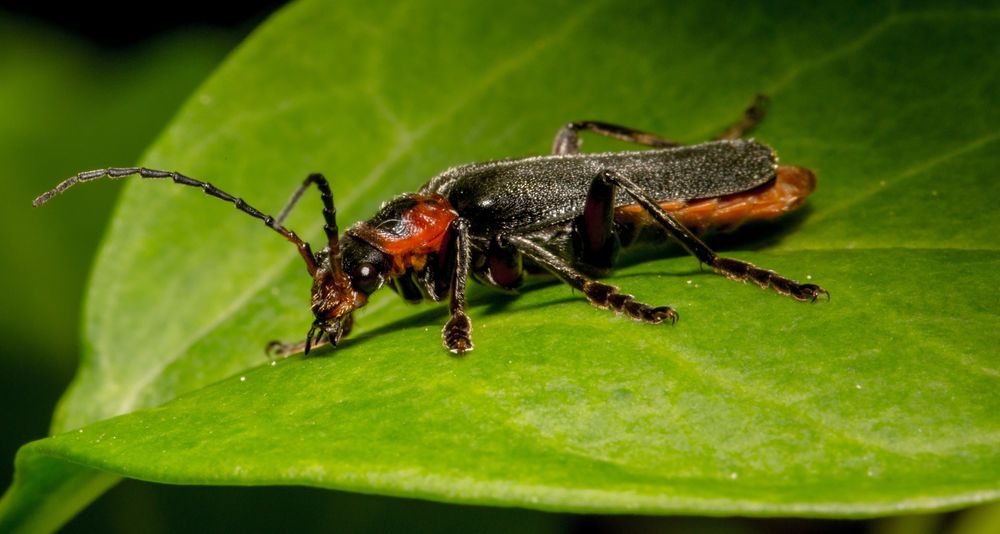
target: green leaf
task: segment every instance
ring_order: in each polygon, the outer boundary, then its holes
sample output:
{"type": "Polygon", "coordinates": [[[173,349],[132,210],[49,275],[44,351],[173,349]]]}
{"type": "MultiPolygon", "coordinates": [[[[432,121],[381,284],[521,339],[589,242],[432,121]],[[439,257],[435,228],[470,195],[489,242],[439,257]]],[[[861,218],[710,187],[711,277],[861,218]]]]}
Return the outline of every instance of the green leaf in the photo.
{"type": "Polygon", "coordinates": [[[0,250],[9,251],[0,267],[0,291],[9,305],[0,308],[0,330],[6,349],[1,357],[46,369],[76,366],[78,309],[87,272],[86,265],[107,221],[114,197],[106,188],[82,189],[56,210],[34,210],[29,201],[62,176],[89,165],[126,164],[135,160],[190,92],[210,73],[237,40],[220,32],[182,33],[168,34],[142,45],[121,50],[102,49],[83,39],[71,37],[40,26],[37,21],[20,20],[0,12],[0,50],[10,51],[0,56],[0,158],[4,172],[0,193],[6,202],[0,214],[0,226],[14,230],[0,233],[0,250]]]}
{"type": "MultiPolygon", "coordinates": [[[[516,299],[476,288],[470,298],[478,349],[464,359],[451,358],[440,347],[441,306],[409,307],[381,294],[359,315],[354,335],[333,353],[266,363],[261,352],[267,340],[301,338],[309,324],[308,279],[292,247],[228,206],[169,184],[133,183],[127,188],[94,271],[85,318],[87,352],[80,374],[58,409],[53,430],[68,432],[25,446],[18,455],[18,478],[0,508],[9,524],[27,524],[51,503],[52,490],[94,472],[183,484],[298,484],[461,502],[579,511],[777,515],[859,516],[957,507],[1000,497],[996,275],[1000,267],[997,168],[999,9],[919,6],[772,6],[545,3],[488,11],[486,5],[300,3],[283,11],[259,30],[197,94],[143,161],[147,166],[173,168],[207,180],[274,214],[306,173],[321,170],[332,178],[342,225],[370,215],[380,202],[457,163],[544,152],[555,129],[570,119],[601,118],[697,143],[731,123],[756,91],[772,96],[771,114],[756,136],[778,149],[783,161],[817,169],[820,183],[806,210],[782,223],[759,225],[711,241],[722,251],[828,287],[833,300],[806,305],[699,271],[696,261],[669,251],[633,259],[610,280],[647,301],[674,305],[683,317],[675,327],[638,325],[589,306],[562,285],[537,282],[516,299]]],[[[288,222],[303,235],[319,240],[318,199],[310,198],[288,222]]],[[[588,138],[587,148],[616,149],[623,146],[588,138]]]]}

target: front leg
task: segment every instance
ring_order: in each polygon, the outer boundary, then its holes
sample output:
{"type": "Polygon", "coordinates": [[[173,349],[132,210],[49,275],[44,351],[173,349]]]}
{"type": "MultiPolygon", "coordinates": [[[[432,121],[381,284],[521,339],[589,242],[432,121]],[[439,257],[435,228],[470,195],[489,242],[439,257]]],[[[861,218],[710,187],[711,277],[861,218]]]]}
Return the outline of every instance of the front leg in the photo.
{"type": "MultiPolygon", "coordinates": [[[[294,354],[303,353],[307,344],[307,340],[302,340],[295,342],[286,342],[278,340],[273,340],[266,345],[265,350],[265,355],[269,358],[287,358],[294,354]]],[[[341,328],[342,330],[342,337],[349,335],[353,325],[353,316],[349,315],[344,318],[341,328]]],[[[324,346],[330,345],[329,338],[325,336],[309,343],[312,351],[324,346]]]]}
{"type": "Polygon", "coordinates": [[[461,355],[474,349],[471,337],[472,325],[471,321],[465,312],[465,294],[470,266],[471,251],[468,230],[468,221],[462,218],[456,218],[449,226],[450,239],[454,253],[454,270],[451,277],[449,306],[451,317],[442,330],[442,337],[445,348],[454,354],[461,355]]]}

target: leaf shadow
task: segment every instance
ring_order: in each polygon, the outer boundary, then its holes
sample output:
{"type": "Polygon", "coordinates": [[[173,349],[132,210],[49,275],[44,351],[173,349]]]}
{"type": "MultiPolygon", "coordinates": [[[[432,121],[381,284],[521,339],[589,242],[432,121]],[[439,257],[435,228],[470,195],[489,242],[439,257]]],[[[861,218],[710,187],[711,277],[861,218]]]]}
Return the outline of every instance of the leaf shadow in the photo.
{"type": "MultiPolygon", "coordinates": [[[[723,255],[729,250],[758,251],[774,247],[782,242],[786,236],[794,233],[808,218],[813,208],[808,205],[777,220],[771,221],[756,221],[750,222],[730,231],[710,233],[701,238],[713,250],[723,255]]],[[[651,261],[688,255],[681,247],[667,236],[663,236],[663,241],[659,243],[642,244],[623,250],[616,264],[616,269],[624,268],[651,261]]],[[[678,276],[699,272],[697,268],[688,273],[682,273],[678,276]]],[[[671,275],[678,273],[657,273],[671,275]]]]}
{"type": "MultiPolygon", "coordinates": [[[[754,251],[773,247],[803,224],[812,208],[807,206],[777,221],[752,222],[732,231],[707,235],[705,241],[713,250],[722,251],[735,248],[754,251]]],[[[471,285],[467,301],[469,309],[476,309],[473,320],[509,313],[516,301],[524,295],[564,283],[557,279],[543,275],[529,275],[526,285],[516,293],[506,293],[479,285],[471,285]]],[[[445,324],[449,315],[446,303],[440,303],[432,308],[416,310],[411,314],[342,340],[340,347],[350,346],[368,339],[403,329],[427,327],[438,328],[445,324]]],[[[615,267],[622,268],[667,258],[687,256],[686,252],[674,243],[655,244],[624,249],[615,267]]],[[[620,279],[633,279],[651,276],[689,277],[695,275],[714,275],[711,270],[695,263],[691,268],[680,271],[647,271],[616,275],[620,279]]],[[[517,307],[519,311],[531,311],[558,304],[578,301],[586,305],[586,299],[578,291],[569,290],[569,295],[517,307]]],[[[332,347],[324,346],[313,351],[310,356],[325,356],[332,352],[332,347]]]]}

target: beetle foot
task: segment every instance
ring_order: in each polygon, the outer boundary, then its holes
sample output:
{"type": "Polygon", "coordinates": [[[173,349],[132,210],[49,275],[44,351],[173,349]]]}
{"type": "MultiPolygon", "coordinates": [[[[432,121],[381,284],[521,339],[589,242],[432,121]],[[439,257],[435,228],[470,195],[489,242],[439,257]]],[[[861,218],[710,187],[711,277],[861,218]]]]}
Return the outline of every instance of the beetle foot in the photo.
{"type": "Polygon", "coordinates": [[[588,282],[583,285],[582,290],[587,299],[595,306],[599,308],[606,309],[610,304],[609,300],[612,295],[620,294],[618,288],[610,285],[598,282],[588,282]]]}
{"type": "Polygon", "coordinates": [[[829,291],[815,284],[803,284],[798,286],[789,294],[794,298],[801,301],[805,301],[808,300],[812,302],[816,301],[820,295],[824,295],[829,302],[830,296],[829,291]]]}
{"type": "Polygon", "coordinates": [[[266,355],[270,358],[286,358],[294,354],[304,352],[305,341],[293,342],[284,342],[275,340],[268,343],[265,349],[266,355]]]}
{"type": "Polygon", "coordinates": [[[730,258],[717,257],[711,266],[720,274],[734,280],[741,281],[750,281],[765,289],[770,287],[780,294],[792,297],[800,301],[815,301],[821,295],[825,295],[829,301],[830,293],[816,284],[802,284],[781,275],[774,271],[760,268],[748,262],[730,258]]]}
{"type": "Polygon", "coordinates": [[[649,312],[649,318],[644,318],[643,321],[653,324],[658,324],[668,320],[673,324],[679,319],[678,313],[672,308],[668,306],[661,306],[663,307],[652,308],[649,312]]]}
{"type": "Polygon", "coordinates": [[[616,287],[598,282],[591,281],[584,284],[582,290],[592,304],[603,309],[610,308],[619,313],[626,315],[632,319],[652,324],[658,324],[668,320],[673,324],[678,318],[678,314],[674,309],[668,306],[654,307],[635,300],[634,296],[622,293],[616,287]]]}
{"type": "MultiPolygon", "coordinates": [[[[826,296],[826,300],[830,300],[830,296],[829,292],[820,286],[813,284],[800,284],[792,280],[776,276],[771,279],[769,284],[777,293],[791,297],[799,301],[807,301],[814,302],[822,295],[826,296]]],[[[761,285],[766,289],[768,285],[761,285]]]]}
{"type": "Polygon", "coordinates": [[[442,330],[443,343],[446,349],[452,353],[458,355],[464,354],[473,350],[474,346],[471,339],[472,323],[468,316],[463,311],[455,311],[442,330]]]}

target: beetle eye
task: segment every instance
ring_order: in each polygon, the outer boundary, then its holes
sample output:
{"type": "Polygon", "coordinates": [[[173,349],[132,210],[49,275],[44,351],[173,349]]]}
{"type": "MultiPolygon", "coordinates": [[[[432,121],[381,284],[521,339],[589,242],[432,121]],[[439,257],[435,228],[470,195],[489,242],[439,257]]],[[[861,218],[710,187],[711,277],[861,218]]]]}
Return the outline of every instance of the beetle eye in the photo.
{"type": "Polygon", "coordinates": [[[375,265],[369,262],[362,262],[356,266],[351,274],[351,281],[355,288],[364,293],[369,294],[373,292],[379,288],[382,282],[382,276],[375,265]]]}

